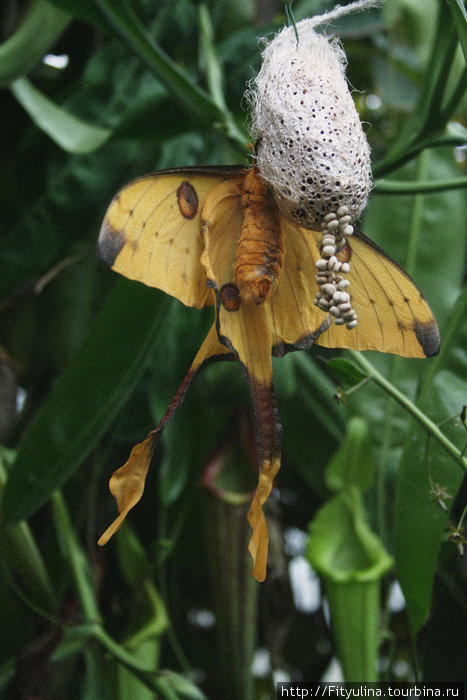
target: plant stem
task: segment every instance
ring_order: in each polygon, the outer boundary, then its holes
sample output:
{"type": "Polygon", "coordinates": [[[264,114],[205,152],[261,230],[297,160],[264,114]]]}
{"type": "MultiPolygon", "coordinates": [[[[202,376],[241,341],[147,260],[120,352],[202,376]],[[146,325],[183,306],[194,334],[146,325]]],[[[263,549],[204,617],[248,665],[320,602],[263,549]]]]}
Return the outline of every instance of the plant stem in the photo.
{"type": "Polygon", "coordinates": [[[213,29],[209,12],[205,4],[201,3],[198,8],[198,12],[201,41],[201,47],[203,56],[210,96],[215,104],[222,110],[226,109],[223,86],[223,75],[215,46],[213,29]]]}
{"type": "Polygon", "coordinates": [[[148,668],[143,664],[132,654],[119,644],[109,635],[105,631],[101,625],[95,625],[92,631],[92,636],[116,659],[133,673],[147,688],[157,691],[157,697],[162,697],[168,700],[178,700],[179,696],[169,685],[167,681],[162,677],[156,675],[153,669],[148,668]]]}
{"type": "MultiPolygon", "coordinates": [[[[395,404],[387,396],[385,416],[381,446],[381,458],[377,481],[377,495],[378,531],[386,545],[389,546],[388,528],[386,514],[387,491],[386,484],[386,458],[389,453],[393,430],[393,420],[395,412],[395,404]]],[[[420,194],[414,197],[411,215],[409,233],[409,242],[405,264],[405,268],[409,274],[413,273],[416,257],[417,247],[420,236],[424,197],[420,194]]],[[[427,176],[429,151],[423,151],[419,157],[417,171],[417,181],[427,176]]],[[[394,357],[391,366],[390,381],[393,386],[398,384],[401,371],[401,362],[399,357],[394,357]]]]}
{"type": "Polygon", "coordinates": [[[57,490],[52,494],[52,502],[58,536],[62,543],[65,555],[69,563],[83,611],[84,617],[87,622],[101,622],[101,617],[88,572],[88,563],[83,551],[79,543],[72,525],[66,504],[61,492],[57,490]]]}
{"type": "Polygon", "coordinates": [[[457,44],[457,36],[450,13],[440,6],[437,32],[432,45],[431,54],[425,72],[425,77],[417,103],[400,136],[394,147],[385,159],[373,168],[373,176],[379,177],[401,166],[424,149],[444,141],[447,136],[444,132],[448,120],[465,93],[466,71],[463,71],[450,95],[446,97],[446,90],[451,81],[446,80],[453,64],[453,59],[457,44]]]}
{"type": "Polygon", "coordinates": [[[219,61],[214,39],[214,34],[209,11],[206,5],[201,3],[198,11],[201,40],[201,45],[210,97],[223,115],[222,122],[222,126],[227,136],[240,145],[243,149],[249,137],[239,128],[227,107],[224,94],[224,76],[222,67],[219,61]]]}
{"type": "Polygon", "coordinates": [[[0,45],[0,87],[6,87],[19,78],[23,77],[40,62],[42,58],[56,42],[68,25],[72,20],[72,15],[68,12],[55,5],[47,0],[37,0],[28,5],[22,21],[14,33],[0,45]]]}
{"type": "Polygon", "coordinates": [[[466,62],[467,60],[467,11],[461,0],[447,0],[447,2],[450,7],[451,12],[456,29],[463,52],[466,62]]]}
{"type": "Polygon", "coordinates": [[[100,613],[88,573],[88,563],[73,529],[66,504],[61,492],[57,490],[52,497],[52,501],[57,529],[67,558],[69,562],[86,623],[90,623],[89,634],[101,644],[110,654],[139,678],[148,688],[160,692],[161,696],[169,700],[177,700],[178,695],[173,691],[165,680],[156,676],[153,669],[147,667],[108,634],[103,627],[100,613]]]}
{"type": "MultiPolygon", "coordinates": [[[[1,545],[1,563],[4,567],[5,575],[11,578],[11,585],[16,587],[16,593],[39,614],[49,618],[55,613],[57,602],[57,595],[51,583],[47,569],[32,532],[27,522],[21,521],[15,525],[0,527],[1,545]],[[21,586],[16,586],[15,580],[16,576],[21,582],[21,586]],[[10,577],[10,570],[16,572],[10,577]],[[27,593],[22,592],[23,587],[27,593]]],[[[0,499],[7,480],[7,471],[3,463],[7,458],[7,451],[3,447],[0,451],[0,499]]]]}
{"type": "Polygon", "coordinates": [[[207,95],[190,81],[188,76],[184,73],[156,43],[152,41],[128,6],[120,8],[116,3],[109,0],[97,0],[97,4],[113,28],[117,33],[143,61],[156,76],[188,108],[199,117],[203,116],[205,121],[209,119],[219,119],[220,115],[217,107],[207,95]]]}
{"type": "MultiPolygon", "coordinates": [[[[424,203],[424,196],[419,194],[414,197],[410,221],[409,240],[405,263],[405,269],[409,275],[413,275],[417,256],[417,250],[422,230],[423,207],[424,203]]],[[[425,150],[419,157],[417,167],[417,181],[422,180],[426,177],[428,170],[430,152],[425,150]]]]}
{"type": "Polygon", "coordinates": [[[382,195],[388,194],[403,195],[423,194],[467,187],[467,176],[452,178],[444,180],[436,180],[432,181],[426,180],[409,181],[389,180],[382,180],[374,185],[373,191],[382,195]]]}
{"type": "Polygon", "coordinates": [[[376,370],[376,368],[360,353],[350,350],[348,351],[356,363],[385,391],[394,399],[426,430],[455,461],[463,470],[467,471],[467,457],[462,456],[460,451],[446,436],[435,423],[434,423],[411,401],[388,380],[376,370]]]}
{"type": "Polygon", "coordinates": [[[151,71],[189,112],[195,116],[200,125],[210,128],[216,127],[221,129],[234,143],[244,148],[245,136],[226,107],[224,103],[219,103],[197,86],[193,82],[148,35],[137,18],[126,4],[120,7],[110,0],[95,0],[102,12],[116,32],[129,46],[134,53],[139,56],[151,71]]]}

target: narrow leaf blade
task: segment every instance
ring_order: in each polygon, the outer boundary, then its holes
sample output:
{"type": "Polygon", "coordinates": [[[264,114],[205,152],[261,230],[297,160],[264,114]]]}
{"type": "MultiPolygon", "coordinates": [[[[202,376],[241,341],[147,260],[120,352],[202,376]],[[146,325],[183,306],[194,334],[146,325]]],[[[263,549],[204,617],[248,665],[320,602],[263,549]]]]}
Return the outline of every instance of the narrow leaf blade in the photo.
{"type": "Polygon", "coordinates": [[[25,78],[19,78],[11,84],[10,88],[16,98],[36,125],[64,150],[68,152],[82,155],[94,151],[105,143],[111,137],[111,130],[88,123],[78,118],[49,99],[36,88],[25,78]]]}

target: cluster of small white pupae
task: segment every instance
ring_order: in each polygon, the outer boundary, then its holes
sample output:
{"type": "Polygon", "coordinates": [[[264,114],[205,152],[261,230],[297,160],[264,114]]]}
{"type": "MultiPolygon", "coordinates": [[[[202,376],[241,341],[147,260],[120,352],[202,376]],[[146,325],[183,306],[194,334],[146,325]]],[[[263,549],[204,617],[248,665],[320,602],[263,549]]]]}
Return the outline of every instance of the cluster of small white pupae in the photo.
{"type": "Polygon", "coordinates": [[[317,272],[316,279],[320,290],[316,293],[315,304],[322,310],[330,313],[334,318],[335,325],[345,325],[350,330],[357,326],[357,315],[352,307],[349,289],[350,281],[343,276],[351,270],[348,262],[340,262],[336,256],[337,252],[342,249],[346,242],[346,238],[352,235],[354,231],[348,211],[348,207],[343,205],[334,212],[328,213],[324,218],[322,229],[323,237],[319,245],[320,252],[322,257],[316,263],[317,272]]]}

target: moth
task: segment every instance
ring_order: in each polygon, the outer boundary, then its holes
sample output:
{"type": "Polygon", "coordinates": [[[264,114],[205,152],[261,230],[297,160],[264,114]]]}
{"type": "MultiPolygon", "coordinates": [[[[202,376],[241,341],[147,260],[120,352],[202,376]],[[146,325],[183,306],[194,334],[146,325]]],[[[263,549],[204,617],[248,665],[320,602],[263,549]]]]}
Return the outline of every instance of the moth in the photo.
{"type": "Polygon", "coordinates": [[[274,392],[271,357],[312,346],[380,351],[408,357],[431,357],[439,352],[440,341],[437,323],[427,302],[409,275],[376,245],[356,229],[334,253],[341,268],[345,263],[352,306],[359,323],[334,323],[333,315],[315,303],[318,288],[319,262],[323,255],[322,232],[307,229],[283,214],[255,165],[251,167],[238,166],[196,167],[166,170],[136,179],[121,190],[110,203],[98,239],[98,256],[115,272],[161,290],[194,308],[214,306],[214,323],[161,422],[132,452],[127,463],[113,474],[109,487],[117,500],[120,515],[99,540],[104,545],[121,524],[129,510],[139,501],[156,440],[185,395],[190,382],[208,361],[234,358],[240,362],[250,387],[257,425],[259,473],[258,484],[248,516],[253,531],[249,547],[254,562],[253,575],[260,581],[265,579],[268,543],[267,524],[262,510],[280,466],[281,426],[274,392]]]}

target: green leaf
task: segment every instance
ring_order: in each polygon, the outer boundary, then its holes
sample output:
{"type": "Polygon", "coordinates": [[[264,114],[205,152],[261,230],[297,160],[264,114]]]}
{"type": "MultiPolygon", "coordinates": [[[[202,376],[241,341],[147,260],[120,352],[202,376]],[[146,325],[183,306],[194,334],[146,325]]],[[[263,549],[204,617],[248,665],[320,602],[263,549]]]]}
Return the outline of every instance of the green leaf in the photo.
{"type": "Polygon", "coordinates": [[[72,18],[68,12],[58,8],[46,0],[36,0],[30,4],[21,24],[12,36],[0,46],[0,87],[6,86],[27,73],[39,62],[58,38],[72,18]]]}
{"type": "Polygon", "coordinates": [[[0,666],[0,690],[3,691],[11,680],[15,676],[16,672],[17,662],[17,655],[12,655],[3,661],[0,666]]]}
{"type": "Polygon", "coordinates": [[[62,483],[76,470],[108,428],[140,377],[153,350],[162,327],[167,301],[156,292],[142,285],[122,280],[114,288],[94,323],[87,337],[74,358],[65,369],[42,406],[20,445],[16,462],[11,469],[4,496],[3,509],[5,521],[11,523],[28,517],[37,510],[62,483]]]}
{"type": "Polygon", "coordinates": [[[75,530],[64,498],[61,491],[57,489],[53,493],[51,498],[57,536],[67,564],[73,579],[74,587],[81,605],[83,617],[88,622],[100,622],[101,617],[95,594],[89,565],[82,546],[75,530]]]}
{"type": "MultiPolygon", "coordinates": [[[[404,268],[410,263],[410,274],[432,308],[440,328],[442,348],[444,344],[445,331],[450,321],[448,310],[452,308],[462,286],[464,267],[463,255],[453,255],[451,251],[464,249],[467,230],[465,215],[465,195],[460,189],[413,198],[400,196],[388,196],[374,195],[370,200],[366,210],[362,230],[378,244],[404,268]],[[418,209],[418,239],[415,250],[410,241],[412,219],[418,209]]],[[[392,447],[400,447],[407,431],[408,419],[403,413],[390,417],[387,413],[386,397],[368,383],[363,389],[348,395],[348,406],[367,418],[374,429],[375,442],[380,443],[383,436],[381,425],[393,432],[392,447]]],[[[436,359],[416,360],[392,357],[378,353],[365,353],[384,376],[397,384],[400,376],[399,387],[411,398],[415,397],[417,386],[436,359]]],[[[450,178],[457,175],[458,169],[452,153],[444,149],[439,149],[428,154],[427,175],[430,179],[437,177],[450,178]]],[[[415,172],[412,166],[399,170],[399,179],[407,177],[415,181],[415,172]]],[[[387,463],[397,464],[397,456],[387,454],[387,463]]]]}
{"type": "MultiPolygon", "coordinates": [[[[159,492],[162,503],[169,505],[177,499],[185,488],[190,478],[197,478],[200,469],[208,458],[221,434],[225,419],[223,410],[216,410],[214,430],[210,431],[209,418],[210,403],[215,400],[216,393],[211,391],[200,400],[199,394],[200,386],[205,380],[204,371],[193,379],[182,405],[178,407],[172,420],[165,428],[162,438],[164,451],[159,478],[159,492]]],[[[160,363],[154,368],[150,382],[149,400],[156,425],[160,420],[176,392],[214,320],[213,309],[207,309],[203,312],[185,307],[179,301],[173,301],[167,315],[167,323],[164,335],[164,352],[166,357],[170,358],[170,362],[160,363]]]]}
{"type": "Polygon", "coordinates": [[[65,151],[81,155],[92,152],[102,146],[109,138],[112,132],[108,129],[90,124],[76,117],[50,100],[25,78],[19,78],[10,85],[10,89],[18,101],[29,115],[35,124],[65,151]]]}

